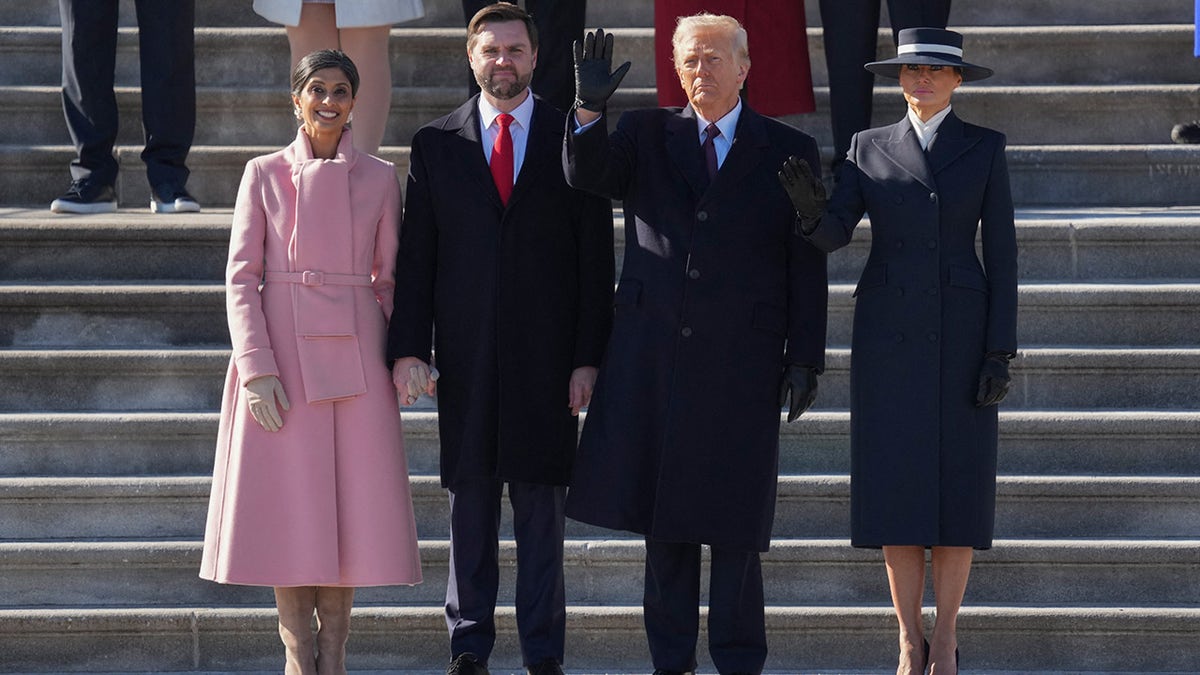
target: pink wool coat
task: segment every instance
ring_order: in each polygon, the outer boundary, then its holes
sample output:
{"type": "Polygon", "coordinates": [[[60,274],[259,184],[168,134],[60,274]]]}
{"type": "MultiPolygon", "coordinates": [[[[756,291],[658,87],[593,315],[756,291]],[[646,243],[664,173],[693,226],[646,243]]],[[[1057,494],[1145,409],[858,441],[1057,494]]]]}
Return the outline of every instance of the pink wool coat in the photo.
{"type": "Polygon", "coordinates": [[[233,352],[224,389],[213,481],[200,577],[223,583],[276,586],[362,586],[419,583],[421,574],[397,398],[384,358],[387,323],[392,309],[400,204],[399,184],[392,164],[353,149],[350,131],[343,132],[335,160],[315,160],[303,129],[286,149],[248,162],[236,201],[227,271],[227,309],[233,352]],[[244,383],[265,374],[279,376],[291,405],[279,432],[265,432],[249,414],[244,383]]]}

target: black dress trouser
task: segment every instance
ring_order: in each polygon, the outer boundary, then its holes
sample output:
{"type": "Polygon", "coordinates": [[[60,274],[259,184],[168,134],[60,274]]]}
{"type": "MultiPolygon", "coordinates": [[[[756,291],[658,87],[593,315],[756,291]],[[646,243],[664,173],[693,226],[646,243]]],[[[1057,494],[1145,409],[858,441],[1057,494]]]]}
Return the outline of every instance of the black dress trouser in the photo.
{"type": "MultiPolygon", "coordinates": [[[[185,186],[189,173],[185,162],[193,140],[195,123],[194,22],[194,0],[136,0],[145,145],[142,154],[151,186],[185,186]]],[[[70,167],[73,179],[89,179],[100,185],[115,185],[119,165],[113,153],[118,127],[118,110],[114,91],[117,42],[118,0],[59,0],[62,27],[63,111],[78,155],[70,167]]]]}
{"type": "MultiPolygon", "coordinates": [[[[524,7],[532,17],[539,36],[538,56],[531,86],[532,91],[563,112],[570,110],[574,102],[575,90],[572,46],[575,39],[582,40],[586,14],[586,0],[524,0],[524,7]]],[[[473,15],[495,0],[462,0],[465,21],[469,22],[473,15]]],[[[473,76],[469,78],[469,96],[479,90],[473,76]]]]}
{"type": "MultiPolygon", "coordinates": [[[[825,54],[829,76],[830,100],[836,166],[846,156],[853,134],[871,126],[872,98],[874,75],[862,66],[876,60],[877,38],[880,15],[880,0],[820,0],[819,6],[823,27],[825,54]]],[[[915,27],[946,27],[952,0],[887,0],[894,41],[898,30],[915,27]]]]}
{"type": "MultiPolygon", "coordinates": [[[[699,619],[701,563],[701,548],[700,544],[668,542],[647,538],[644,601],[644,619],[651,655],[656,669],[686,672],[695,670],[699,619]]],[[[709,653],[719,673],[761,673],[767,657],[763,585],[759,552],[711,546],[708,627],[709,653]]]]}

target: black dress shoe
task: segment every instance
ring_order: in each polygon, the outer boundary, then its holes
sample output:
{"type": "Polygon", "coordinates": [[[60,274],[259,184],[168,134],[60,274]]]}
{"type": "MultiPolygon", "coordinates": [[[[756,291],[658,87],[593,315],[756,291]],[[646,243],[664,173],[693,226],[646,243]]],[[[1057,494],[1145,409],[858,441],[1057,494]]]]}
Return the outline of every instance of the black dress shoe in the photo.
{"type": "Polygon", "coordinates": [[[484,664],[480,662],[477,656],[472,653],[463,653],[453,658],[446,672],[449,675],[491,675],[484,664]]]}
{"type": "Polygon", "coordinates": [[[656,669],[652,675],[695,675],[694,671],[678,671],[662,669],[656,669]]]}
{"type": "Polygon", "coordinates": [[[527,675],[564,675],[560,665],[553,659],[547,659],[526,668],[527,675]]]}

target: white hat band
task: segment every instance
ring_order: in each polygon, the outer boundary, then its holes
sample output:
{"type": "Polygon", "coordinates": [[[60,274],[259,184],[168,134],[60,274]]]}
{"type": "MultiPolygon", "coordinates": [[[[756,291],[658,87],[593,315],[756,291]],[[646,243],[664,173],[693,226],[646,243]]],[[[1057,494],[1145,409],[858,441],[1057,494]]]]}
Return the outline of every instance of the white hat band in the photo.
{"type": "Polygon", "coordinates": [[[961,58],[963,53],[962,49],[947,45],[937,44],[928,44],[916,43],[901,45],[898,49],[898,54],[906,54],[924,52],[931,52],[949,54],[961,58]]]}

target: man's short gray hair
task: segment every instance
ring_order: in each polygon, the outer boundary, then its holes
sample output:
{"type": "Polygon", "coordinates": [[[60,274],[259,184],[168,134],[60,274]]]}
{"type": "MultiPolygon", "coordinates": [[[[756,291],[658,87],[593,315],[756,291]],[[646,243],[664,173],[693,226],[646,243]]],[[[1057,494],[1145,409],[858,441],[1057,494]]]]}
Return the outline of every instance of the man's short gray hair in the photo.
{"type": "Polygon", "coordinates": [[[717,15],[704,12],[695,15],[677,18],[677,25],[672,38],[672,58],[675,65],[679,66],[678,57],[680,49],[685,39],[697,31],[705,29],[716,29],[724,31],[733,39],[735,56],[745,63],[750,63],[747,31],[735,18],[725,15],[717,15]]]}

